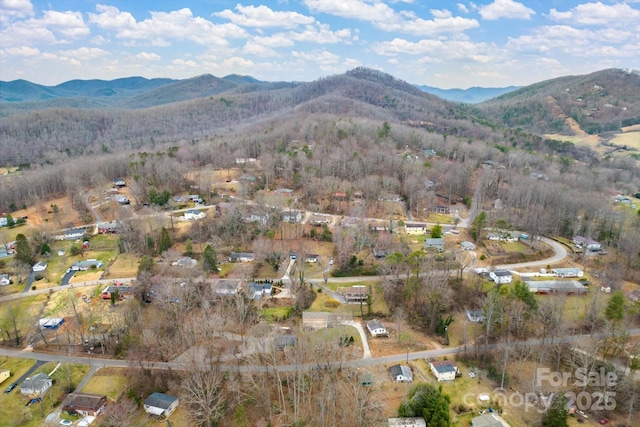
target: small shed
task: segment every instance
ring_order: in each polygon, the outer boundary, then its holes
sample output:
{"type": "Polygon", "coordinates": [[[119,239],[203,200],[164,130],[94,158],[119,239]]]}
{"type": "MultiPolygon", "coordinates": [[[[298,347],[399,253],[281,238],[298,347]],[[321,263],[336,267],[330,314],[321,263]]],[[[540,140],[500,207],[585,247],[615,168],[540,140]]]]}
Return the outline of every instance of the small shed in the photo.
{"type": "Polygon", "coordinates": [[[0,370],[0,383],[4,382],[6,379],[10,378],[11,375],[10,370],[5,369],[1,369],[3,370],[0,370]]]}

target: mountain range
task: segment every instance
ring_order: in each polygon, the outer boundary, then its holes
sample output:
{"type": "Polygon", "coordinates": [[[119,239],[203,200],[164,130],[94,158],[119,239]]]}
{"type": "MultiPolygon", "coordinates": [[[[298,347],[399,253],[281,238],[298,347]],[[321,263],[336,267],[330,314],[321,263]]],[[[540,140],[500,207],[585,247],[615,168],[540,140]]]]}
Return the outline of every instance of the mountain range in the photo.
{"type": "MultiPolygon", "coordinates": [[[[300,83],[277,83],[261,81],[250,76],[230,75],[220,78],[207,74],[187,79],[156,78],[152,79],[137,76],[110,80],[71,80],[55,86],[46,86],[24,80],[0,81],[0,103],[28,103],[23,106],[13,105],[18,109],[38,109],[62,106],[76,108],[96,108],[105,107],[128,108],[145,108],[166,103],[182,101],[216,94],[240,88],[242,91],[267,90],[287,86],[291,87],[300,83]]],[[[465,103],[478,103],[512,91],[519,87],[490,88],[474,87],[466,89],[442,89],[430,86],[416,85],[420,90],[450,101],[465,103]]]]}
{"type": "MultiPolygon", "coordinates": [[[[242,135],[243,130],[259,124],[263,127],[296,128],[311,115],[340,118],[358,118],[375,124],[385,121],[396,125],[423,129],[430,133],[472,140],[501,141],[506,138],[509,146],[544,151],[550,146],[554,150],[574,150],[572,145],[544,144],[551,134],[562,142],[578,135],[593,135],[606,142],[623,127],[640,124],[640,72],[615,69],[604,70],[581,76],[567,76],[516,89],[480,103],[462,103],[449,101],[383,72],[360,67],[342,74],[329,76],[312,82],[263,82],[249,76],[232,75],[220,78],[208,74],[183,80],[131,78],[112,80],[75,80],[52,87],[41,86],[22,80],[0,83],[0,153],[1,159],[50,161],[60,156],[71,156],[124,149],[137,150],[149,145],[206,139],[232,132],[242,135]]],[[[487,89],[484,94],[497,94],[501,89],[487,89]]],[[[629,142],[640,132],[630,133],[629,142]]],[[[634,149],[636,145],[623,143],[634,149]]]]}

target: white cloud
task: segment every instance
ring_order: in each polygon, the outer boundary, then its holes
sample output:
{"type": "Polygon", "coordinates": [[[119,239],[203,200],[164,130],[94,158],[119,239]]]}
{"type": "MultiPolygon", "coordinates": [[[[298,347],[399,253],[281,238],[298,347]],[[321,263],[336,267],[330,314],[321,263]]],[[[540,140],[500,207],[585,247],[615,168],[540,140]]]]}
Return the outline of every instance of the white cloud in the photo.
{"type": "Polygon", "coordinates": [[[417,55],[424,56],[419,62],[434,63],[442,63],[446,60],[465,61],[483,63],[487,63],[493,61],[497,61],[503,54],[499,49],[492,45],[484,43],[475,43],[471,41],[463,39],[455,40],[443,40],[425,39],[415,42],[399,38],[396,38],[391,41],[383,42],[373,45],[373,51],[381,55],[393,56],[402,54],[417,55]]]}
{"type": "Polygon", "coordinates": [[[82,47],[72,50],[64,50],[57,52],[60,55],[70,58],[86,60],[87,59],[92,59],[104,56],[108,56],[110,53],[102,49],[90,47],[82,47]]]}
{"type": "Polygon", "coordinates": [[[81,13],[70,11],[62,12],[49,10],[44,12],[43,18],[39,20],[32,20],[39,25],[42,25],[48,28],[52,28],[64,35],[70,37],[77,37],[90,34],[89,28],[85,23],[81,13]]]}
{"type": "Polygon", "coordinates": [[[276,51],[261,44],[257,43],[253,41],[249,41],[243,46],[242,51],[243,53],[260,57],[269,57],[278,56],[276,51]]]}
{"type": "Polygon", "coordinates": [[[0,0],[0,22],[5,22],[14,17],[18,17],[19,18],[33,15],[33,6],[30,0],[0,0]]]}
{"type": "Polygon", "coordinates": [[[469,10],[466,5],[465,5],[461,3],[457,3],[456,7],[457,5],[458,10],[464,13],[469,13],[469,10]]]}
{"type": "Polygon", "coordinates": [[[152,52],[147,52],[143,51],[135,55],[136,58],[146,61],[158,61],[162,58],[157,54],[152,52]]]}
{"type": "Polygon", "coordinates": [[[76,39],[87,35],[91,32],[83,19],[81,13],[69,11],[64,12],[52,11],[45,11],[41,18],[32,18],[11,22],[4,28],[0,32],[0,38],[5,46],[21,46],[27,43],[31,44],[42,43],[50,44],[69,43],[71,39],[76,39]]]}
{"type": "Polygon", "coordinates": [[[246,27],[257,27],[261,28],[272,27],[276,27],[293,28],[299,25],[306,25],[311,24],[316,20],[312,17],[303,15],[297,12],[285,11],[275,11],[264,5],[257,6],[243,6],[239,4],[234,8],[239,12],[236,13],[228,9],[213,14],[216,16],[221,17],[229,20],[236,25],[246,27]]]}
{"type": "Polygon", "coordinates": [[[380,22],[376,23],[377,27],[383,30],[391,32],[402,32],[415,35],[430,36],[448,33],[460,33],[466,30],[479,27],[478,20],[460,17],[444,16],[447,15],[438,10],[435,14],[442,17],[436,17],[432,20],[427,20],[420,18],[405,21],[401,19],[395,20],[389,20],[385,22],[380,22]]]}
{"type": "Polygon", "coordinates": [[[378,22],[387,19],[395,14],[394,10],[385,4],[375,0],[303,0],[308,8],[317,12],[348,18],[361,20],[378,22]]]}
{"type": "Polygon", "coordinates": [[[39,49],[27,46],[19,46],[21,47],[16,47],[8,48],[1,51],[6,55],[13,56],[26,57],[35,56],[41,54],[39,49]]]}
{"type": "Polygon", "coordinates": [[[216,25],[210,21],[201,17],[194,17],[190,9],[186,8],[169,12],[150,12],[152,18],[138,21],[128,12],[122,12],[116,7],[100,4],[96,6],[97,13],[89,13],[90,22],[104,29],[114,31],[117,38],[127,40],[134,43],[141,42],[146,42],[153,45],[164,46],[170,45],[172,40],[188,40],[203,45],[213,45],[224,46],[228,45],[227,38],[240,38],[248,36],[245,30],[236,25],[231,23],[216,25]]]}
{"type": "Polygon", "coordinates": [[[608,5],[598,2],[596,3],[589,3],[581,4],[565,12],[561,12],[553,8],[550,10],[549,17],[554,20],[561,21],[567,21],[582,25],[611,25],[628,23],[637,26],[640,21],[640,10],[631,8],[628,4],[622,3],[608,5]]]}
{"type": "Polygon", "coordinates": [[[479,12],[482,18],[486,20],[495,20],[503,18],[514,19],[523,19],[528,20],[536,12],[532,9],[527,7],[522,3],[511,0],[494,0],[492,4],[484,5],[479,7],[479,12]]]}
{"type": "Polygon", "coordinates": [[[232,57],[224,60],[223,63],[223,67],[225,68],[237,70],[238,69],[244,69],[251,68],[255,65],[252,61],[239,57],[232,57]]]}

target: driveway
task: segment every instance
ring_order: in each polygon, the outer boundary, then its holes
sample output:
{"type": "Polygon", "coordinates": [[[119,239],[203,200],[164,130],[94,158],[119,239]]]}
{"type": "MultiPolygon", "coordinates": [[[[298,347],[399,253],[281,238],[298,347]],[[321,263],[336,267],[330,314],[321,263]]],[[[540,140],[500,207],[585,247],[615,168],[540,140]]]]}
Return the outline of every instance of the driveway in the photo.
{"type": "Polygon", "coordinates": [[[63,276],[61,280],[60,286],[65,286],[69,285],[69,280],[73,277],[76,272],[76,270],[69,269],[63,276]]]}
{"type": "Polygon", "coordinates": [[[371,354],[369,346],[367,337],[363,327],[362,327],[361,323],[352,321],[345,321],[341,323],[344,325],[351,326],[357,329],[360,335],[363,346],[363,359],[368,359],[372,358],[372,354],[371,354]]]}
{"type": "Polygon", "coordinates": [[[36,360],[36,363],[24,374],[16,380],[12,382],[7,382],[6,385],[9,386],[9,384],[15,383],[20,384],[30,376],[32,372],[33,372],[41,366],[46,362],[42,360],[36,360]]]}
{"type": "Polygon", "coordinates": [[[22,292],[24,293],[28,293],[35,279],[35,272],[31,271],[29,274],[25,287],[22,292]]]}

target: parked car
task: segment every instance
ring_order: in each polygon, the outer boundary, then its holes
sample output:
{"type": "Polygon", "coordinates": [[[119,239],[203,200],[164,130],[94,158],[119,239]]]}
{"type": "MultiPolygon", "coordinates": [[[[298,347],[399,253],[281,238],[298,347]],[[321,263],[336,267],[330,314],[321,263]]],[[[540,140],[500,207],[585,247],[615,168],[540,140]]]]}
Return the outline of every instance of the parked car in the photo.
{"type": "Polygon", "coordinates": [[[14,383],[10,384],[4,392],[5,393],[10,393],[13,389],[17,387],[18,384],[15,381],[14,383]]]}

